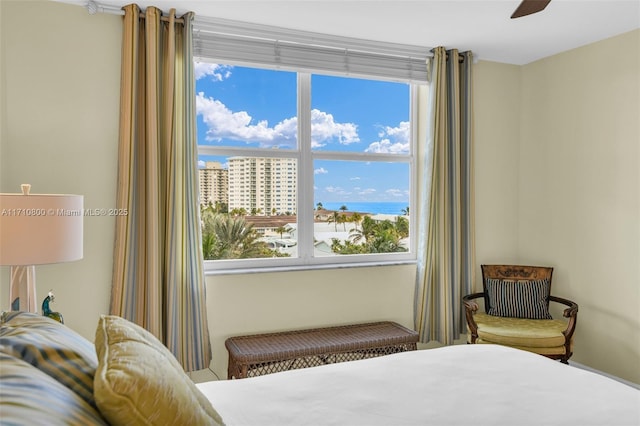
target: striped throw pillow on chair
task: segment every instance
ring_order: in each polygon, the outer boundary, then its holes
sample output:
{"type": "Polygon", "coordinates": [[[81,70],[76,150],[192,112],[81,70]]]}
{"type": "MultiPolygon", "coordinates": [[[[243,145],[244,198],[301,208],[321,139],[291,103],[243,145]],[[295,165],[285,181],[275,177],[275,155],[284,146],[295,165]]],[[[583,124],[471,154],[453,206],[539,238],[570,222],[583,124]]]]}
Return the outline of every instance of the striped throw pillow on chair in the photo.
{"type": "Polygon", "coordinates": [[[489,315],[504,317],[536,319],[552,319],[548,309],[548,299],[550,292],[550,283],[548,279],[538,280],[522,280],[516,281],[510,280],[494,279],[488,278],[486,284],[486,289],[490,305],[487,311],[489,315]]]}

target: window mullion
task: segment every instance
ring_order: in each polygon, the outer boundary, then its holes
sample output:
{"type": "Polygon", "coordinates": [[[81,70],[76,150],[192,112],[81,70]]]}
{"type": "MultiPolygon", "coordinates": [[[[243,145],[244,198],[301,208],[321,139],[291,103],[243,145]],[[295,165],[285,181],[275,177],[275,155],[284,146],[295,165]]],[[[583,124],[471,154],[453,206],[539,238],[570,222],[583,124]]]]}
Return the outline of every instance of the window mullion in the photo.
{"type": "Polygon", "coordinates": [[[311,75],[307,73],[298,73],[298,145],[300,153],[298,169],[298,254],[304,264],[313,257],[314,220],[313,213],[314,204],[313,193],[313,161],[311,153],[311,75]]]}
{"type": "Polygon", "coordinates": [[[410,102],[410,121],[411,125],[410,136],[410,181],[409,185],[410,191],[410,209],[409,222],[410,248],[411,252],[416,253],[418,238],[418,219],[420,212],[419,207],[419,190],[418,179],[419,173],[418,160],[419,156],[418,149],[418,140],[420,139],[421,131],[424,132],[428,120],[420,120],[420,114],[425,112],[423,105],[419,103],[421,99],[419,95],[419,86],[411,83],[409,100],[410,102]]]}

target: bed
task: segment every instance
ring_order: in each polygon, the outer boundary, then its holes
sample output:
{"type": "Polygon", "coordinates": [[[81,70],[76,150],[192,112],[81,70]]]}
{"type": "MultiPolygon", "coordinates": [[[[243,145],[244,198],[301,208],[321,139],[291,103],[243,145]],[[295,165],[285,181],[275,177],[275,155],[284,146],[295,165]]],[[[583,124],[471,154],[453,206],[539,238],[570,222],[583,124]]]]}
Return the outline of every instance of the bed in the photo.
{"type": "Polygon", "coordinates": [[[493,345],[464,345],[408,352],[234,380],[224,380],[195,384],[187,375],[170,351],[147,330],[120,317],[103,315],[99,320],[94,343],[67,327],[42,315],[20,312],[0,313],[0,423],[10,425],[44,424],[51,425],[156,425],[311,426],[334,425],[346,426],[461,425],[542,425],[617,426],[640,425],[640,390],[603,376],[524,351],[493,345]]]}
{"type": "Polygon", "coordinates": [[[640,425],[640,390],[597,374],[560,363],[532,353],[495,345],[463,345],[400,353],[382,357],[278,373],[248,379],[206,382],[197,385],[218,412],[227,425],[386,425],[558,425],[605,426],[640,425]]]}

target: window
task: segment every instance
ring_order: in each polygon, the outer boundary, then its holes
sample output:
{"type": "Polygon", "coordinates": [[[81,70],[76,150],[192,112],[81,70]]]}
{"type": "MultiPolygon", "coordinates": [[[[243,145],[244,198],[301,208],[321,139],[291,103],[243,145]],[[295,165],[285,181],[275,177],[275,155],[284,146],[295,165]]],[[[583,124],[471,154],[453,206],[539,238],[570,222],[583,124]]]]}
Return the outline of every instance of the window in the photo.
{"type": "MultiPolygon", "coordinates": [[[[203,246],[207,269],[235,269],[415,260],[415,218],[410,215],[415,198],[415,109],[417,86],[407,79],[347,75],[333,70],[320,69],[318,73],[294,64],[279,70],[261,56],[260,63],[249,66],[234,58],[225,64],[200,61],[195,62],[200,192],[203,229],[203,246]]],[[[212,54],[206,61],[218,59],[212,54]]]]}

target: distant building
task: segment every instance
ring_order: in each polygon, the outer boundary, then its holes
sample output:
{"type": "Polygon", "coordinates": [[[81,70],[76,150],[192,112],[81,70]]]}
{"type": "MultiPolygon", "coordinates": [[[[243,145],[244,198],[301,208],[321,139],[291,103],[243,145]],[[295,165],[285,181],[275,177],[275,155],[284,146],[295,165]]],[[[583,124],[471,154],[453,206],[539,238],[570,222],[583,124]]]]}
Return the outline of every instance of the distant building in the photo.
{"type": "Polygon", "coordinates": [[[278,235],[278,228],[287,228],[287,234],[297,227],[297,217],[293,215],[289,216],[285,215],[273,216],[253,216],[249,215],[244,217],[246,222],[252,224],[259,235],[278,235]]]}
{"type": "Polygon", "coordinates": [[[229,212],[235,209],[245,209],[249,214],[260,215],[296,214],[297,196],[297,164],[295,159],[283,158],[229,157],[228,161],[229,166],[228,199],[229,212]]]}
{"type": "Polygon", "coordinates": [[[210,204],[215,205],[216,202],[224,203],[228,203],[228,187],[229,183],[228,174],[228,170],[222,167],[221,163],[217,162],[206,162],[205,168],[199,170],[199,178],[200,204],[210,204]]]}

